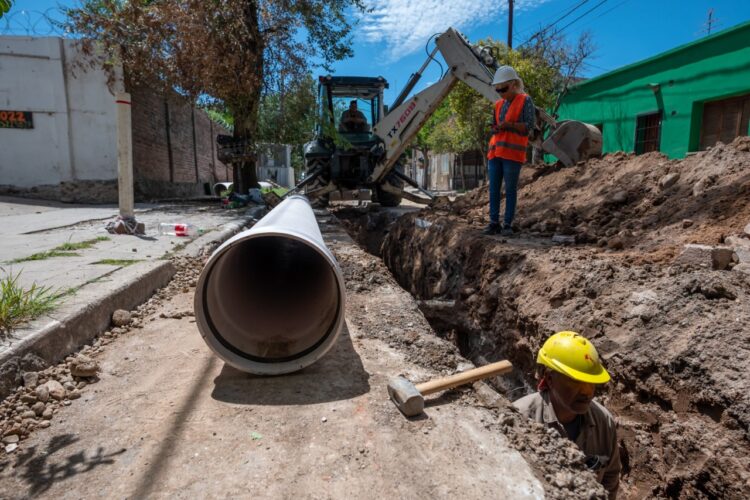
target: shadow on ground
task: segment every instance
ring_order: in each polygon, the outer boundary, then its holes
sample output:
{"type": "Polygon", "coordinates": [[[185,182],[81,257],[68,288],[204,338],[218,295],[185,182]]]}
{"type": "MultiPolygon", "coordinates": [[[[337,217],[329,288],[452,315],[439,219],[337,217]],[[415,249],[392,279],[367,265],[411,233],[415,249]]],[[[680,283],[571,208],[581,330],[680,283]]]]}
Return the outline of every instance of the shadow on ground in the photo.
{"type": "Polygon", "coordinates": [[[258,376],[242,372],[226,364],[214,381],[215,386],[211,396],[216,400],[236,404],[273,405],[304,405],[350,399],[369,392],[369,376],[352,344],[348,331],[345,327],[335,345],[322,359],[300,371],[285,375],[275,376],[258,376]]]}
{"type": "Polygon", "coordinates": [[[103,447],[98,447],[94,453],[88,453],[83,449],[67,455],[61,453],[63,449],[73,446],[80,439],[72,434],[62,434],[52,438],[45,449],[40,449],[36,446],[29,447],[16,457],[15,468],[20,477],[30,486],[25,496],[29,498],[33,498],[48,490],[56,483],[77,475],[86,473],[102,465],[110,465],[115,463],[115,457],[127,451],[123,448],[113,452],[105,452],[103,447]]]}

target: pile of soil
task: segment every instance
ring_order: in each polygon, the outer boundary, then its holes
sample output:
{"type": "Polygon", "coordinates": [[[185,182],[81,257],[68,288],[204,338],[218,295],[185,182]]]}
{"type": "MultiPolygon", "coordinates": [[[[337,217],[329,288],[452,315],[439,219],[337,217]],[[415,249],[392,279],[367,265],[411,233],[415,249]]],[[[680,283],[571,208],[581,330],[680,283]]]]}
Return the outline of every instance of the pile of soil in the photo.
{"type": "MultiPolygon", "coordinates": [[[[577,242],[637,250],[640,257],[660,261],[669,260],[684,243],[722,243],[726,235],[740,231],[750,220],[750,137],[739,137],[730,145],[720,145],[680,160],[670,160],[659,152],[638,155],[615,153],[568,168],[558,166],[526,167],[522,170],[515,227],[526,234],[551,235],[555,233],[575,236],[577,242]]],[[[475,228],[488,224],[488,191],[479,188],[458,199],[448,211],[475,228]]]]}
{"type": "MultiPolygon", "coordinates": [[[[389,226],[380,251],[385,263],[401,285],[419,299],[448,305],[434,314],[424,312],[459,347],[463,355],[477,362],[509,358],[521,371],[525,392],[532,390],[535,377],[535,355],[542,342],[555,331],[575,329],[594,341],[614,379],[599,396],[619,420],[624,469],[621,486],[625,498],[649,496],[744,498],[750,485],[750,385],[744,375],[750,367],[750,275],[738,256],[750,241],[743,230],[750,221],[750,139],[742,138],[729,145],[721,145],[682,160],[669,160],[656,152],[640,156],[613,154],[568,168],[525,169],[519,194],[518,226],[522,235],[509,239],[481,235],[479,229],[487,223],[487,192],[481,188],[464,196],[445,209],[429,209],[403,216],[389,226]],[[687,243],[727,246],[733,259],[718,266],[703,262],[681,260],[680,254],[687,243]],[[573,235],[577,244],[562,246],[553,244],[552,235],[573,235]]],[[[522,396],[511,384],[498,388],[512,399],[522,396]]]]}

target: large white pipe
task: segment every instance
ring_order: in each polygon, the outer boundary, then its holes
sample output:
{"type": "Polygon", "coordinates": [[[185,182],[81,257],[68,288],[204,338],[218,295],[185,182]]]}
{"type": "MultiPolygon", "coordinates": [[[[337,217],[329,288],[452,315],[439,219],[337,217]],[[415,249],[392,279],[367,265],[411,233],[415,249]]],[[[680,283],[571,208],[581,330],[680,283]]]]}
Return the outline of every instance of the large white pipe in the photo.
{"type": "Polygon", "coordinates": [[[196,322],[206,343],[220,358],[240,370],[256,374],[273,375],[296,371],[317,361],[333,346],[344,324],[345,288],[341,271],[333,255],[325,245],[312,209],[304,196],[292,196],[282,202],[250,229],[234,236],[216,249],[204,267],[198,282],[194,302],[196,322]]]}

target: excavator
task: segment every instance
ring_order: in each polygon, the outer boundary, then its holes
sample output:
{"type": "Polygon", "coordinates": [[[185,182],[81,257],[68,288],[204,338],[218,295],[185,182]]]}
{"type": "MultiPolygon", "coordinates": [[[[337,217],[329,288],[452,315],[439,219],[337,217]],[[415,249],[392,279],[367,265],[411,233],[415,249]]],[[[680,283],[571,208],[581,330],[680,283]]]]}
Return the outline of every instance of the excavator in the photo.
{"type": "MultiPolygon", "coordinates": [[[[383,94],[389,83],[382,77],[319,76],[318,101],[319,118],[314,137],[303,149],[306,169],[302,180],[287,195],[303,192],[313,203],[324,206],[335,191],[341,199],[360,198],[360,193],[369,192],[371,199],[385,206],[398,206],[404,197],[414,202],[429,204],[436,198],[403,173],[403,157],[412,140],[456,84],[461,80],[493,103],[499,97],[491,83],[498,64],[487,47],[473,45],[457,30],[450,28],[436,38],[434,48],[421,68],[413,74],[392,105],[388,106],[383,103],[383,94]],[[449,68],[437,82],[410,96],[425,69],[439,51],[449,68]],[[356,127],[347,127],[343,116],[358,112],[359,120],[356,127]],[[405,183],[415,188],[416,193],[404,189],[405,183]]],[[[542,109],[536,108],[537,125],[530,135],[530,145],[547,154],[551,154],[567,166],[602,153],[602,133],[592,125],[573,120],[557,121],[542,109]],[[546,128],[550,131],[545,138],[541,131],[546,128]]]]}

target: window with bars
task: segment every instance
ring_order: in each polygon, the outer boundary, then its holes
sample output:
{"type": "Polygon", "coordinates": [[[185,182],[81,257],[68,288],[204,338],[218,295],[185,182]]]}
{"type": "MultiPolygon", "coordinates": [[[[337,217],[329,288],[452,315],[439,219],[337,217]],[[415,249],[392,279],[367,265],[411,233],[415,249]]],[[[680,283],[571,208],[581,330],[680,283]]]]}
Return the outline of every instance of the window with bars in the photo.
{"type": "Polygon", "coordinates": [[[654,151],[659,151],[660,143],[660,134],[662,118],[661,112],[642,115],[637,117],[635,145],[635,154],[641,154],[654,151]]]}

